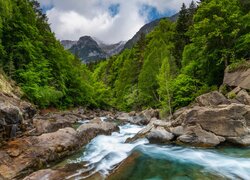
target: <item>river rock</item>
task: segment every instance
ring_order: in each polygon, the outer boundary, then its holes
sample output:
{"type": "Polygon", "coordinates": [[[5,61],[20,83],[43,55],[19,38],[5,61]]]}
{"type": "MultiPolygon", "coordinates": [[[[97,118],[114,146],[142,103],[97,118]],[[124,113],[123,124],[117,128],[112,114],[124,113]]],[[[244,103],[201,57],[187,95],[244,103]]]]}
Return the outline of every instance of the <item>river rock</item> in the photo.
{"type": "Polygon", "coordinates": [[[208,93],[200,96],[196,98],[195,102],[198,103],[199,106],[215,106],[223,104],[229,104],[230,102],[225,96],[217,91],[213,91],[213,92],[208,93]]]}
{"type": "Polygon", "coordinates": [[[95,137],[100,134],[109,135],[113,132],[115,131],[119,131],[119,127],[116,124],[108,122],[96,122],[94,123],[90,123],[81,125],[77,130],[77,135],[81,141],[81,142],[85,144],[89,142],[89,141],[95,137]]]}
{"type": "Polygon", "coordinates": [[[97,180],[104,179],[102,175],[99,173],[89,174],[91,173],[87,168],[87,166],[85,166],[85,163],[73,163],[65,165],[65,166],[53,169],[45,169],[37,171],[24,178],[23,180],[38,180],[46,178],[46,179],[53,180],[67,179],[71,180],[78,179],[92,180],[97,179],[97,180]]]}
{"type": "Polygon", "coordinates": [[[249,146],[250,144],[250,135],[245,135],[247,136],[239,137],[229,137],[228,136],[227,141],[233,143],[234,144],[238,144],[244,146],[249,146]]]}
{"type": "Polygon", "coordinates": [[[151,129],[151,130],[147,136],[146,136],[150,143],[166,143],[170,141],[174,138],[174,135],[166,130],[164,127],[156,127],[158,128],[151,129]]]}
{"type": "Polygon", "coordinates": [[[187,128],[186,129],[184,134],[180,136],[179,136],[177,140],[183,143],[187,143],[192,145],[206,147],[212,147],[217,145],[225,141],[225,138],[218,136],[210,132],[208,132],[202,129],[200,125],[194,125],[196,126],[191,126],[187,128]]]}
{"type": "Polygon", "coordinates": [[[141,155],[137,152],[133,152],[132,154],[123,161],[120,164],[117,168],[113,170],[113,172],[105,179],[110,180],[115,180],[122,179],[120,180],[125,179],[123,180],[127,179],[127,174],[129,174],[135,170],[134,167],[138,160],[140,156],[141,155]]]}
{"type": "Polygon", "coordinates": [[[141,138],[145,138],[150,134],[152,134],[148,137],[154,142],[162,143],[166,143],[167,140],[166,140],[168,136],[168,139],[173,139],[171,138],[170,138],[172,133],[169,132],[171,131],[167,131],[167,130],[171,123],[170,122],[162,121],[164,120],[159,120],[155,118],[153,118],[148,125],[137,133],[134,137],[130,138],[129,138],[124,142],[129,143],[130,143],[135,141],[141,138]],[[160,137],[162,138],[162,140],[159,138],[160,137]],[[158,138],[155,137],[159,136],[158,138]],[[162,134],[162,135],[159,134],[163,133],[162,134]],[[160,132],[157,131],[159,130],[160,132]],[[157,139],[159,140],[156,140],[157,139]],[[154,141],[155,140],[157,141],[154,141]],[[162,142],[163,141],[165,142],[162,142]]]}
{"type": "Polygon", "coordinates": [[[134,111],[133,111],[129,113],[120,113],[118,114],[116,119],[121,121],[130,123],[140,125],[146,125],[150,122],[152,118],[159,118],[159,110],[149,109],[141,112],[137,113],[134,111]]]}
{"type": "Polygon", "coordinates": [[[55,132],[60,129],[67,127],[72,127],[72,125],[73,123],[63,118],[57,118],[59,119],[54,118],[56,119],[45,119],[47,120],[41,119],[34,119],[33,122],[33,126],[35,127],[37,135],[38,134],[39,134],[55,132]]]}
{"type": "Polygon", "coordinates": [[[250,105],[250,97],[249,93],[245,90],[242,90],[237,94],[235,99],[241,103],[246,105],[250,105]]]}
{"type": "MultiPolygon", "coordinates": [[[[237,103],[232,103],[228,100],[223,95],[218,92],[213,92],[197,97],[196,103],[181,109],[174,113],[173,116],[169,117],[169,121],[164,121],[158,120],[152,121],[133,138],[128,139],[127,142],[131,142],[140,138],[148,137],[149,141],[158,143],[161,142],[173,142],[190,145],[207,147],[216,146],[224,142],[227,142],[245,146],[250,145],[250,106],[245,104],[237,103]],[[154,139],[161,139],[155,142],[154,139]],[[164,137],[166,137],[164,141],[164,137]],[[212,99],[217,98],[219,99],[212,99]]],[[[247,92],[243,91],[238,93],[240,97],[248,98],[246,93],[247,92]]]]}
{"type": "Polygon", "coordinates": [[[182,120],[182,125],[186,125],[187,126],[191,125],[200,124],[203,129],[207,131],[215,133],[216,135],[229,137],[232,136],[242,136],[248,133],[249,133],[248,126],[247,128],[246,124],[247,118],[246,120],[245,116],[250,110],[250,106],[246,106],[241,104],[232,104],[228,105],[213,107],[200,107],[196,106],[188,110],[181,115],[177,118],[177,121],[182,120]]]}
{"type": "Polygon", "coordinates": [[[64,128],[66,129],[61,129],[56,132],[44,134],[40,136],[28,137],[20,138],[16,140],[12,141],[7,144],[4,149],[0,151],[2,157],[0,163],[0,173],[5,179],[10,179],[21,176],[34,170],[35,169],[40,167],[48,162],[56,160],[70,154],[75,149],[79,146],[78,141],[77,134],[75,130],[71,128],[64,128]],[[16,152],[17,148],[19,150],[16,152]]]}
{"type": "Polygon", "coordinates": [[[19,138],[13,141],[8,142],[4,149],[0,150],[0,175],[7,179],[18,178],[33,171],[38,168],[40,168],[48,163],[62,158],[73,153],[96,136],[100,134],[111,134],[114,130],[119,130],[118,126],[112,123],[101,122],[99,123],[94,123],[84,124],[76,130],[69,127],[61,129],[55,132],[50,133],[46,133],[39,136],[31,136],[27,137],[19,138]]]}

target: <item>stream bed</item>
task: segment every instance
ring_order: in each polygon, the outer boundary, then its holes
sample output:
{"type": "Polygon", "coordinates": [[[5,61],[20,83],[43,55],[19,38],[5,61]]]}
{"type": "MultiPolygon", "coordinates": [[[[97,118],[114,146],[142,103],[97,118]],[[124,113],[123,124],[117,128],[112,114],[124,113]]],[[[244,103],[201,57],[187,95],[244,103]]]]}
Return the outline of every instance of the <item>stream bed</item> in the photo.
{"type": "MultiPolygon", "coordinates": [[[[133,143],[125,143],[126,139],[133,136],[144,127],[141,126],[128,124],[120,126],[120,132],[115,132],[110,136],[100,135],[95,138],[85,147],[78,153],[65,160],[65,161],[60,164],[77,163],[85,162],[90,175],[97,172],[101,174],[104,179],[125,180],[139,180],[143,179],[152,180],[161,180],[170,179],[177,180],[206,179],[250,179],[250,147],[241,148],[223,147],[207,149],[186,147],[173,145],[154,145],[148,143],[147,139],[141,139],[133,143]],[[117,169],[117,166],[124,160],[126,161],[117,169]],[[130,160],[125,160],[127,158],[130,160]]],[[[69,178],[71,179],[81,179],[75,174],[69,178]]]]}

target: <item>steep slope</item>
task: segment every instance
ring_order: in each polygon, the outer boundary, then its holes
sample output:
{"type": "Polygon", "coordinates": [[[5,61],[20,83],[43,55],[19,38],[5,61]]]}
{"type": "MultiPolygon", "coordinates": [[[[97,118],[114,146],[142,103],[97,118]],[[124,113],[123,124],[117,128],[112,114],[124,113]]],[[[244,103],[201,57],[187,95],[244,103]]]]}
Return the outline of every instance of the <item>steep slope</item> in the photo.
{"type": "Polygon", "coordinates": [[[169,21],[174,22],[178,19],[179,13],[176,14],[170,17],[162,18],[155,20],[149,23],[144,25],[133,37],[133,38],[128,41],[127,42],[124,46],[124,49],[129,49],[133,47],[139,40],[140,38],[143,34],[146,35],[150,33],[159,23],[161,20],[166,19],[171,20],[169,21]]]}
{"type": "Polygon", "coordinates": [[[83,62],[87,63],[99,60],[104,59],[107,57],[107,53],[102,50],[99,46],[98,44],[92,37],[88,36],[84,36],[80,38],[75,45],[74,45],[68,50],[71,52],[81,59],[83,62]]]}
{"type": "Polygon", "coordinates": [[[145,35],[149,34],[159,23],[161,19],[158,19],[156,20],[144,25],[133,37],[133,38],[128,41],[124,46],[124,49],[128,49],[127,48],[129,49],[133,47],[135,43],[136,44],[139,40],[140,38],[143,34],[145,35]]]}
{"type": "Polygon", "coordinates": [[[106,53],[108,56],[109,57],[113,55],[119,54],[124,48],[124,46],[126,42],[125,41],[121,41],[115,44],[107,44],[100,42],[102,43],[99,43],[100,48],[105,52],[106,52],[106,53]]]}
{"type": "Polygon", "coordinates": [[[71,47],[77,43],[77,41],[66,40],[62,40],[61,43],[66,50],[70,49],[71,47]]]}

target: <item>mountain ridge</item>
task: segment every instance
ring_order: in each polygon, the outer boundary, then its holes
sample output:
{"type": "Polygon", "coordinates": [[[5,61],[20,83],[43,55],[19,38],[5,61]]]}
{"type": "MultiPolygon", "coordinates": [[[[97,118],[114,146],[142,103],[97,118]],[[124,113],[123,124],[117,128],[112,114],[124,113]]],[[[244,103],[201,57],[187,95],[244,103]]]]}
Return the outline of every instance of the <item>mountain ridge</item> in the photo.
{"type": "Polygon", "coordinates": [[[164,19],[168,19],[173,22],[177,20],[179,14],[178,13],[170,17],[166,17],[157,19],[146,24],[140,28],[140,29],[130,40],[126,41],[121,41],[117,43],[111,44],[107,44],[97,38],[89,36],[84,36],[80,37],[78,41],[64,40],[61,41],[61,43],[64,47],[64,48],[77,56],[85,63],[89,63],[108,58],[114,55],[121,53],[123,50],[132,48],[139,40],[142,34],[146,35],[152,31],[159,23],[160,21],[164,19]],[[84,40],[88,41],[89,42],[84,42],[84,40]]]}

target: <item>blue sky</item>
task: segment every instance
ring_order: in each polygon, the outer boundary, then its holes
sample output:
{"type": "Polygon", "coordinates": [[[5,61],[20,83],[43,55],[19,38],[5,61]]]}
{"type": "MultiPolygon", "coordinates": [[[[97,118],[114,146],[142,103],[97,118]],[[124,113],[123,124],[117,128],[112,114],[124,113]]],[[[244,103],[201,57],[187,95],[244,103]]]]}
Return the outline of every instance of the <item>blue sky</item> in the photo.
{"type": "Polygon", "coordinates": [[[192,0],[38,0],[41,4],[43,10],[47,15],[52,29],[55,33],[58,39],[63,39],[76,40],[85,35],[89,35],[99,39],[107,43],[113,43],[121,41],[125,41],[131,38],[144,24],[159,18],[170,16],[178,12],[183,2],[189,4],[192,0]]]}

